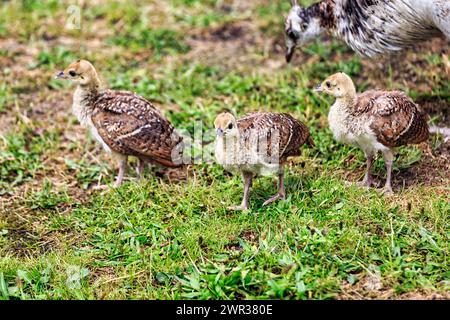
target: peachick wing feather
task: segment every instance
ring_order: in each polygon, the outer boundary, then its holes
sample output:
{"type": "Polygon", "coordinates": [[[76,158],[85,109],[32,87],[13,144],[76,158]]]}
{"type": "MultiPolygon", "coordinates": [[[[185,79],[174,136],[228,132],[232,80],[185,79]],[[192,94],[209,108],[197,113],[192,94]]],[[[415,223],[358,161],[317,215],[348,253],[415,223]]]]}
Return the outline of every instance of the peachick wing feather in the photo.
{"type": "Polygon", "coordinates": [[[404,93],[400,91],[379,91],[371,90],[358,95],[356,105],[354,111],[354,115],[366,113],[371,114],[371,123],[370,127],[376,135],[378,141],[384,145],[390,147],[396,147],[407,144],[413,143],[419,143],[427,140],[429,133],[426,115],[421,108],[417,105],[404,93]]]}
{"type": "Polygon", "coordinates": [[[92,114],[92,121],[99,134],[108,146],[115,152],[126,155],[132,155],[150,161],[173,167],[178,165],[177,161],[182,156],[173,150],[182,150],[182,139],[167,119],[149,102],[145,99],[133,93],[124,91],[114,91],[108,90],[98,94],[92,101],[94,107],[92,114]]]}
{"type": "Polygon", "coordinates": [[[296,156],[300,155],[300,147],[310,139],[309,129],[305,125],[288,114],[283,114],[264,112],[258,112],[249,114],[239,119],[238,124],[241,140],[246,150],[263,141],[267,141],[267,150],[278,150],[280,158],[283,162],[288,156],[296,156]],[[279,144],[275,148],[270,144],[274,141],[279,144]]]}

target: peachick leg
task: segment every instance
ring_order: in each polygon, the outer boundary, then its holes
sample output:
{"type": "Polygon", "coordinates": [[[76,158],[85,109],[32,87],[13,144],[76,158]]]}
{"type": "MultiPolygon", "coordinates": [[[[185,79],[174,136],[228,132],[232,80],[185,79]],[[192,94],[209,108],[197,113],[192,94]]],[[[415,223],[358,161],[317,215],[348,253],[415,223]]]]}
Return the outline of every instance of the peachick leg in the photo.
{"type": "Polygon", "coordinates": [[[385,163],[387,174],[386,183],[382,191],[385,194],[393,194],[392,185],[391,187],[392,173],[392,168],[394,156],[392,151],[388,150],[383,152],[383,156],[385,163]]]}
{"type": "Polygon", "coordinates": [[[114,183],[113,187],[118,187],[122,184],[124,175],[127,165],[127,157],[124,157],[120,159],[119,164],[119,170],[118,175],[115,182],[114,183]]]}
{"type": "Polygon", "coordinates": [[[359,186],[364,187],[370,188],[373,183],[373,179],[371,175],[371,168],[373,163],[374,157],[374,155],[372,154],[368,154],[367,156],[366,154],[367,160],[367,166],[365,175],[363,181],[357,183],[359,186]]]}
{"type": "Polygon", "coordinates": [[[145,160],[139,158],[138,161],[138,165],[136,169],[137,175],[139,180],[140,179],[141,179],[145,168],[146,162],[145,160]]]}
{"type": "Polygon", "coordinates": [[[253,175],[248,173],[243,173],[244,183],[244,193],[241,205],[228,207],[229,210],[233,210],[237,211],[242,210],[248,210],[248,206],[249,190],[252,184],[253,175]]]}
{"type": "Polygon", "coordinates": [[[265,206],[277,200],[281,199],[285,199],[284,177],[284,168],[281,168],[279,173],[278,186],[278,190],[277,194],[271,197],[263,203],[263,206],[265,206]]]}

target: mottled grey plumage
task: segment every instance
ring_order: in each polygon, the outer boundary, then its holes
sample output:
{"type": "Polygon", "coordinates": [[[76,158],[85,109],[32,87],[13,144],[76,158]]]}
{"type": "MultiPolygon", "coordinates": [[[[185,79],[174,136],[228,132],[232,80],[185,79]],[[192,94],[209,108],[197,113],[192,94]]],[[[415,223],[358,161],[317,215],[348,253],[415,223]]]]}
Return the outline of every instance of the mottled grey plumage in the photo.
{"type": "Polygon", "coordinates": [[[286,20],[286,59],[290,60],[296,46],[301,46],[327,32],[346,42],[353,50],[362,55],[372,57],[401,49],[443,34],[450,40],[450,1],[446,0],[323,0],[307,8],[302,8],[294,3],[290,13],[286,20]]]}
{"type": "Polygon", "coordinates": [[[57,78],[70,79],[79,85],[74,94],[73,111],[82,125],[88,128],[99,143],[101,143],[105,150],[112,153],[120,158],[119,174],[115,184],[117,186],[121,184],[126,166],[128,156],[134,156],[139,159],[138,174],[141,174],[145,163],[156,163],[171,167],[181,166],[183,147],[182,138],[160,111],[144,98],[134,93],[126,91],[104,90],[100,89],[100,82],[94,67],[88,61],[78,60],[70,65],[66,70],[59,73],[57,78]]]}

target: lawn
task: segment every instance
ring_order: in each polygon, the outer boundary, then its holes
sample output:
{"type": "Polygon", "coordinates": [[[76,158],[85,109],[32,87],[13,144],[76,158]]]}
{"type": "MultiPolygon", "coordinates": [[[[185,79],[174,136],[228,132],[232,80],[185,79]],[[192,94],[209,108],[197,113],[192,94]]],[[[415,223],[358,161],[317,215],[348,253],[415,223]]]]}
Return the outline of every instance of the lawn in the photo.
{"type": "MultiPolygon", "coordinates": [[[[350,74],[360,91],[370,88],[402,89],[425,108],[433,124],[450,124],[450,76],[448,67],[449,47],[444,39],[435,39],[394,56],[372,60],[359,57],[341,43],[325,37],[298,51],[291,65],[284,63],[284,15],[289,10],[289,1],[172,0],[168,1],[98,1],[78,7],[71,1],[2,1],[0,14],[0,299],[372,299],[450,298],[450,246],[450,142],[433,134],[425,144],[399,148],[394,164],[393,197],[347,183],[359,181],[364,176],[365,158],[361,150],[335,142],[328,126],[327,115],[332,99],[313,92],[314,85],[338,70],[350,74]],[[214,116],[226,109],[239,115],[260,110],[290,113],[310,127],[316,148],[304,147],[302,156],[291,160],[286,170],[287,199],[262,208],[262,202],[276,191],[276,178],[258,178],[251,193],[249,212],[229,212],[226,207],[240,202],[243,188],[241,178],[227,173],[207,156],[213,145],[211,136],[204,141],[204,155],[197,142],[195,154],[196,162],[183,171],[150,166],[140,181],[130,167],[124,186],[99,190],[98,185],[112,185],[117,166],[71,114],[73,85],[53,79],[54,74],[79,58],[91,60],[108,87],[134,91],[153,101],[179,130],[191,133],[200,126],[205,132],[213,127],[214,116]]],[[[384,162],[379,158],[373,167],[380,187],[385,179],[384,162]]]]}

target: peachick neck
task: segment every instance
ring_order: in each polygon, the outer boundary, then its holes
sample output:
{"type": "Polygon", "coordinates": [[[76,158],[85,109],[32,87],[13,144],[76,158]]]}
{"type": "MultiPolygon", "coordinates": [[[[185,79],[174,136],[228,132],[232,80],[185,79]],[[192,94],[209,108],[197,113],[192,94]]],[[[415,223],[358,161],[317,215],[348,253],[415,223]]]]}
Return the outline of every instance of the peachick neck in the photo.
{"type": "Polygon", "coordinates": [[[345,95],[347,96],[340,97],[336,99],[336,103],[340,108],[344,110],[350,114],[351,112],[349,111],[353,110],[356,103],[356,95],[345,95]]]}

